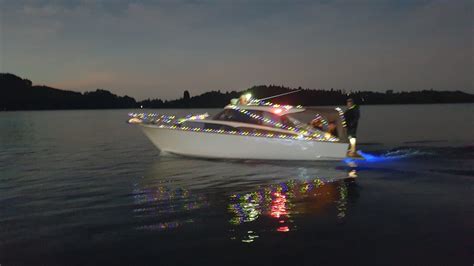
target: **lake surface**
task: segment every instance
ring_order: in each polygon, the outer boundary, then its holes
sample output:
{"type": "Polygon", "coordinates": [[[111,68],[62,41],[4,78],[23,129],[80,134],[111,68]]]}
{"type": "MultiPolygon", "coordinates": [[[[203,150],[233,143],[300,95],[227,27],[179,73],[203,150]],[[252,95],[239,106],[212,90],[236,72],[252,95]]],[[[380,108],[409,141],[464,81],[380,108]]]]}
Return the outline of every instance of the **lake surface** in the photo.
{"type": "MultiPolygon", "coordinates": [[[[359,126],[359,148],[371,156],[371,160],[354,164],[348,161],[324,162],[220,161],[161,156],[138,128],[125,123],[129,110],[0,112],[0,265],[102,265],[106,264],[147,265],[317,265],[345,264],[354,265],[471,265],[474,261],[474,104],[469,104],[443,105],[362,106],[362,116],[359,126]],[[346,177],[356,174],[355,181],[346,177]]],[[[218,110],[151,110],[169,114],[214,113],[218,110]]]]}

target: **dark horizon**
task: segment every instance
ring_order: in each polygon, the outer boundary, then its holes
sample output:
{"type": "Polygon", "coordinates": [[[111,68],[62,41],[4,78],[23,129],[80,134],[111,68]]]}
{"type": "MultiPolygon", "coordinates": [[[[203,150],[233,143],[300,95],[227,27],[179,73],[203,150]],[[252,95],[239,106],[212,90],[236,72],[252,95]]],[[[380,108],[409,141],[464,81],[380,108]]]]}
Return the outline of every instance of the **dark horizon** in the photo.
{"type": "Polygon", "coordinates": [[[15,75],[0,73],[0,110],[39,110],[62,109],[103,109],[126,108],[206,108],[221,107],[229,103],[230,99],[237,98],[242,94],[250,92],[258,99],[292,91],[297,89],[302,91],[297,93],[280,97],[271,102],[283,104],[313,106],[334,105],[342,105],[349,96],[361,104],[369,105],[380,104],[416,104],[439,103],[474,103],[474,94],[470,94],[460,91],[443,91],[427,90],[407,92],[397,92],[389,90],[384,92],[362,91],[348,91],[330,88],[331,90],[294,88],[272,85],[266,85],[254,86],[245,90],[228,92],[210,91],[197,95],[190,95],[189,91],[183,90],[182,97],[168,101],[157,98],[138,101],[134,98],[127,95],[123,96],[118,96],[107,90],[99,89],[83,93],[58,89],[45,86],[34,85],[31,80],[21,78],[15,75]]]}
{"type": "MultiPolygon", "coordinates": [[[[300,86],[291,87],[284,84],[255,84],[247,88],[222,88],[214,90],[208,90],[196,95],[190,94],[191,97],[198,96],[206,93],[213,92],[229,93],[238,92],[243,92],[256,87],[278,87],[287,88],[291,90],[296,90],[300,89],[307,90],[318,90],[329,91],[333,90],[338,91],[343,91],[348,94],[352,94],[360,92],[388,93],[386,92],[395,93],[407,93],[425,91],[432,91],[445,92],[449,91],[456,92],[460,92],[473,95],[474,93],[470,93],[469,89],[457,88],[452,88],[445,90],[437,90],[433,88],[422,88],[409,90],[405,89],[369,90],[371,89],[357,88],[339,88],[335,87],[323,88],[304,88],[300,86]]],[[[0,75],[12,75],[32,83],[30,85],[37,87],[46,87],[58,90],[80,93],[90,93],[99,90],[108,91],[114,94],[115,88],[95,88],[87,91],[83,91],[72,89],[54,87],[44,84],[33,83],[28,77],[20,77],[19,75],[12,73],[0,73],[0,75]]],[[[139,102],[149,100],[155,100],[172,101],[181,99],[184,91],[191,91],[188,89],[181,89],[181,97],[172,98],[154,97],[139,98],[129,94],[116,94],[117,96],[124,97],[131,97],[135,99],[139,102]]]]}

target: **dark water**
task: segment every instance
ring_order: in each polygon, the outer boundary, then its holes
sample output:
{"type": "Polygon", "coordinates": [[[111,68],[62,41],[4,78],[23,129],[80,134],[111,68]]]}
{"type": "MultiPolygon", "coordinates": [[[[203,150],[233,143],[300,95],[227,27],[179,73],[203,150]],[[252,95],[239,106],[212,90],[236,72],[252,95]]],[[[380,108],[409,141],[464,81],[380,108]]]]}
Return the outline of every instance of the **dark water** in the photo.
{"type": "MultiPolygon", "coordinates": [[[[372,156],[369,161],[355,164],[351,162],[278,162],[204,160],[175,157],[160,157],[159,153],[138,129],[124,123],[128,110],[90,111],[14,112],[0,114],[0,265],[80,265],[84,264],[171,265],[320,265],[340,264],[361,265],[471,265],[474,261],[474,142],[473,105],[413,105],[409,106],[363,106],[360,127],[360,149],[372,156]],[[347,179],[349,174],[358,176],[355,180],[347,179]]],[[[186,110],[166,110],[167,113],[188,113],[186,110]]]]}

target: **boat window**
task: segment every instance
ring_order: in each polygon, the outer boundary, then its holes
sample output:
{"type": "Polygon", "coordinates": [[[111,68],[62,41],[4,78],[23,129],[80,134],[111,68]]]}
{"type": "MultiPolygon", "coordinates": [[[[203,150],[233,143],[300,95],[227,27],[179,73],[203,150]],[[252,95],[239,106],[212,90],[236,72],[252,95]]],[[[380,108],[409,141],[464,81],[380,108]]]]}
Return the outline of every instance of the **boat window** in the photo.
{"type": "Polygon", "coordinates": [[[204,122],[186,121],[182,123],[181,122],[180,127],[181,127],[206,129],[218,130],[233,131],[240,131],[236,128],[231,126],[219,124],[204,122]]]}
{"type": "Polygon", "coordinates": [[[184,122],[180,124],[179,123],[180,127],[196,128],[200,128],[203,129],[205,123],[201,122],[187,121],[184,122]]]}
{"type": "MultiPolygon", "coordinates": [[[[231,109],[226,109],[214,116],[213,120],[228,121],[238,122],[245,123],[260,125],[261,125],[261,121],[257,119],[253,118],[248,115],[242,113],[237,110],[231,109]]],[[[247,110],[249,113],[261,116],[262,111],[251,110],[247,110]]]]}
{"type": "MultiPolygon", "coordinates": [[[[270,112],[263,112],[263,117],[272,121],[276,123],[280,123],[286,127],[295,127],[295,126],[286,115],[279,116],[270,112]]],[[[274,124],[264,122],[263,125],[268,126],[275,127],[274,124]]]]}
{"type": "Polygon", "coordinates": [[[236,128],[231,126],[219,124],[207,123],[205,123],[205,129],[219,130],[232,131],[240,131],[236,128]]]}
{"type": "Polygon", "coordinates": [[[280,117],[281,120],[279,121],[284,125],[288,127],[295,127],[294,123],[285,115],[281,116],[280,117]]]}
{"type": "Polygon", "coordinates": [[[294,136],[298,134],[294,133],[296,134],[280,132],[272,130],[263,129],[257,128],[243,127],[239,127],[240,131],[243,132],[256,133],[260,133],[264,135],[271,134],[277,135],[294,136]]]}

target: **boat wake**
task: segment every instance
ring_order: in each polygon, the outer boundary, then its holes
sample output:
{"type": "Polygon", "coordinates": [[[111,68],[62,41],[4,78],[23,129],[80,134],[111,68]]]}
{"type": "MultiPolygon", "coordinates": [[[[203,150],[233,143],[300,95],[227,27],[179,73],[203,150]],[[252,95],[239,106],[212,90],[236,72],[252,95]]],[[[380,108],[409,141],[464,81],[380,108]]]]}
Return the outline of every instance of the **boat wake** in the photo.
{"type": "Polygon", "coordinates": [[[358,152],[366,161],[371,162],[377,162],[388,161],[397,160],[414,157],[424,156],[428,155],[432,155],[432,153],[424,151],[417,149],[396,149],[398,150],[393,150],[380,154],[375,154],[367,153],[362,151],[358,151],[358,152]]]}

